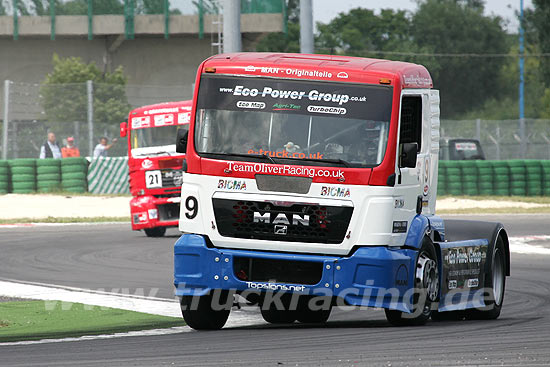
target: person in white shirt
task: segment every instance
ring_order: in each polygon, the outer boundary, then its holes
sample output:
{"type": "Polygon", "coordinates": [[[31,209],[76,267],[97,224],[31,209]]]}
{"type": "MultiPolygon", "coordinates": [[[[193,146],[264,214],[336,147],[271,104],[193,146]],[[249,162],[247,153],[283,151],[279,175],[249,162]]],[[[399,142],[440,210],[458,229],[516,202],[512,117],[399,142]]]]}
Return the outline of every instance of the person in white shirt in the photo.
{"type": "Polygon", "coordinates": [[[111,144],[107,144],[109,140],[105,137],[101,137],[100,139],[100,143],[96,145],[96,146],[93,153],[93,158],[103,157],[107,157],[107,150],[108,150],[117,142],[117,138],[113,139],[111,144]]]}
{"type": "Polygon", "coordinates": [[[50,158],[61,159],[62,157],[61,150],[59,146],[56,141],[56,135],[51,131],[48,135],[47,141],[42,145],[39,158],[41,159],[50,158]]]}

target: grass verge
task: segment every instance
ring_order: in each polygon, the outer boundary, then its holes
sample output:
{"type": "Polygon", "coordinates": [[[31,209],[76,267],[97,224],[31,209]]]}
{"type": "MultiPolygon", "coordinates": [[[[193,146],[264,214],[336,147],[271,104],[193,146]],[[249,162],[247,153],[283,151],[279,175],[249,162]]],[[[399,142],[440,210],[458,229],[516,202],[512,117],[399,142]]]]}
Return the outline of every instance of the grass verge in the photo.
{"type": "Polygon", "coordinates": [[[130,217],[48,217],[46,218],[26,218],[4,219],[0,219],[0,224],[9,224],[32,223],[83,223],[116,222],[130,222],[130,217]]]}
{"type": "Polygon", "coordinates": [[[436,210],[436,214],[441,215],[464,214],[525,214],[546,214],[550,213],[550,207],[524,208],[513,207],[495,208],[477,208],[471,207],[473,208],[453,209],[436,210]]]}
{"type": "Polygon", "coordinates": [[[186,325],[182,318],[175,318],[109,308],[97,307],[76,303],[72,304],[52,301],[19,301],[15,302],[0,302],[0,342],[31,340],[37,340],[49,338],[62,338],[115,333],[149,329],[166,328],[186,325]]]}
{"type": "Polygon", "coordinates": [[[482,201],[483,200],[506,201],[517,202],[536,203],[541,204],[550,204],[550,196],[458,196],[438,195],[437,198],[439,200],[445,199],[470,200],[482,201]]]}

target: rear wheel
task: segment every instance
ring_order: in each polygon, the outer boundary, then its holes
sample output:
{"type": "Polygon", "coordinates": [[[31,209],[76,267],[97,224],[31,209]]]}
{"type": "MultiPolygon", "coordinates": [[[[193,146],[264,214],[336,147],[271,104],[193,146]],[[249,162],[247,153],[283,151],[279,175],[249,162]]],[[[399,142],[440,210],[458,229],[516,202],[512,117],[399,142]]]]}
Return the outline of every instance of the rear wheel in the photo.
{"type": "Polygon", "coordinates": [[[399,326],[411,326],[424,325],[429,319],[432,313],[431,309],[432,303],[436,303],[439,296],[439,279],[438,262],[434,246],[430,239],[426,237],[423,242],[422,246],[417,257],[415,279],[415,292],[413,298],[412,313],[407,313],[395,310],[391,310],[385,309],[386,318],[392,325],[399,326]]]}
{"type": "MultiPolygon", "coordinates": [[[[222,328],[226,323],[230,313],[230,309],[223,308],[218,310],[218,307],[214,308],[213,302],[214,298],[211,293],[207,295],[198,297],[194,300],[195,297],[191,296],[183,296],[180,303],[183,317],[188,326],[196,330],[217,330],[222,328]]],[[[228,291],[222,291],[221,295],[217,304],[222,305],[227,303],[228,291]]]]}
{"type": "Polygon", "coordinates": [[[145,228],[144,230],[147,236],[150,237],[163,237],[166,231],[166,227],[155,227],[151,228],[145,228]]]}
{"type": "Polygon", "coordinates": [[[505,255],[504,242],[500,236],[498,236],[493,253],[492,259],[491,274],[485,278],[485,290],[490,293],[485,295],[485,307],[481,309],[471,309],[466,311],[466,317],[470,319],[480,319],[487,320],[499,318],[504,298],[506,275],[505,255]]]}

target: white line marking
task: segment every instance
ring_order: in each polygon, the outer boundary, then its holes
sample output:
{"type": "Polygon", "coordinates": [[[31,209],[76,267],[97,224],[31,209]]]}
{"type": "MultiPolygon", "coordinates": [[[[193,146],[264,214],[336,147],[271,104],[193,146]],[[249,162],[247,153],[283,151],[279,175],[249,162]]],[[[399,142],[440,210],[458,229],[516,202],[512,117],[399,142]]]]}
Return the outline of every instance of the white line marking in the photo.
{"type": "Polygon", "coordinates": [[[546,241],[550,241],[550,235],[541,235],[537,236],[509,237],[510,247],[510,251],[514,253],[525,254],[531,254],[550,255],[550,248],[529,244],[529,242],[546,241]]]}
{"type": "MultiPolygon", "coordinates": [[[[44,300],[46,308],[55,306],[57,302],[66,302],[68,307],[72,303],[83,303],[87,305],[114,308],[151,314],[180,318],[182,317],[178,301],[168,299],[90,290],[72,287],[49,285],[41,283],[35,283],[0,280],[0,296],[38,300],[44,300]]],[[[26,345],[47,343],[81,341],[136,336],[151,336],[173,334],[194,331],[187,326],[177,327],[100,335],[96,335],[57,339],[45,339],[41,340],[0,343],[0,346],[17,345],[26,345]]],[[[262,324],[266,323],[254,307],[252,310],[232,310],[230,317],[225,327],[241,327],[262,324]]]]}
{"type": "Polygon", "coordinates": [[[77,226],[81,225],[82,226],[103,225],[124,224],[126,225],[130,223],[130,221],[125,221],[121,222],[82,222],[60,223],[44,223],[40,222],[32,223],[26,223],[4,224],[0,224],[0,229],[26,228],[33,227],[45,227],[68,226],[77,226]]]}

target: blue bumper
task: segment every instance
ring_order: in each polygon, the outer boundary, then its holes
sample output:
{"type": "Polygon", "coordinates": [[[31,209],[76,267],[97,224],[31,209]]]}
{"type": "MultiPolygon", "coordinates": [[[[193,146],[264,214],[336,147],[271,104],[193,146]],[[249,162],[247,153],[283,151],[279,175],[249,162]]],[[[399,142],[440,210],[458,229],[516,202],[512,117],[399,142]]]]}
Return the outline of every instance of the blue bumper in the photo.
{"type": "Polygon", "coordinates": [[[208,248],[205,239],[201,235],[183,234],[176,243],[174,249],[174,268],[176,296],[202,296],[214,289],[235,290],[235,292],[277,290],[324,296],[335,296],[344,300],[345,304],[357,306],[379,307],[411,312],[411,303],[414,280],[414,273],[417,251],[408,249],[381,247],[362,247],[348,257],[325,256],[226,249],[208,248]],[[239,279],[234,275],[233,262],[234,257],[313,262],[323,263],[322,279],[314,285],[246,282],[239,279]]]}

